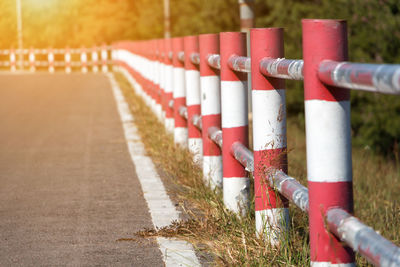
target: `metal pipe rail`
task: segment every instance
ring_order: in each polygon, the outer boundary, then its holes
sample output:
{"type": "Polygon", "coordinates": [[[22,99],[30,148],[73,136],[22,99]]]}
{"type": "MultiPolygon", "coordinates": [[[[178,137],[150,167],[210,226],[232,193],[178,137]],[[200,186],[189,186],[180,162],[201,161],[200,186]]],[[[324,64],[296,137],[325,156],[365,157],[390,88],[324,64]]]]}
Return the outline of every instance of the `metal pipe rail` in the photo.
{"type": "Polygon", "coordinates": [[[209,65],[210,66],[216,69],[220,69],[221,67],[220,59],[220,55],[218,54],[211,54],[207,56],[207,61],[209,65]]]}
{"type": "Polygon", "coordinates": [[[200,57],[199,53],[191,53],[190,58],[191,62],[196,65],[199,65],[200,63],[200,57]]]}
{"type": "Polygon", "coordinates": [[[370,227],[369,227],[343,209],[339,208],[331,208],[326,212],[327,224],[329,230],[342,241],[349,245],[354,251],[359,253],[367,259],[371,263],[377,266],[387,266],[391,267],[400,266],[400,248],[395,245],[383,237],[370,227]]]}
{"type": "Polygon", "coordinates": [[[174,100],[173,99],[169,101],[168,106],[171,108],[175,107],[174,106],[174,100]]]}
{"type": "Polygon", "coordinates": [[[262,74],[268,77],[280,78],[290,80],[304,80],[303,73],[303,67],[304,63],[303,60],[296,60],[281,58],[265,58],[260,61],[259,65],[259,69],[262,74]]]}
{"type": "Polygon", "coordinates": [[[378,64],[368,64],[345,62],[340,62],[328,60],[324,60],[319,64],[318,73],[319,78],[324,84],[350,89],[361,90],[386,94],[393,94],[400,95],[400,65],[378,64]]]}
{"type": "Polygon", "coordinates": [[[197,114],[196,114],[192,116],[192,121],[193,125],[197,127],[201,132],[202,130],[202,119],[201,115],[197,114]]]}
{"type": "Polygon", "coordinates": [[[229,58],[228,63],[229,67],[233,70],[239,72],[251,73],[251,60],[249,57],[237,56],[234,55],[229,58]]]}
{"type": "Polygon", "coordinates": [[[187,120],[188,118],[188,114],[187,107],[185,106],[180,106],[178,110],[180,115],[187,120]]]}
{"type": "Polygon", "coordinates": [[[222,135],[222,130],[220,128],[214,127],[210,127],[208,131],[208,137],[216,144],[222,149],[223,142],[222,135]]]}
{"type": "Polygon", "coordinates": [[[270,168],[266,170],[266,177],[270,184],[272,188],[273,187],[281,194],[286,198],[292,202],[304,212],[308,212],[309,208],[309,200],[308,191],[307,187],[302,185],[294,178],[289,176],[282,171],[274,168],[270,168]]]}
{"type": "Polygon", "coordinates": [[[179,51],[177,55],[178,60],[182,62],[183,64],[185,60],[185,55],[184,51],[179,51]]]}
{"type": "Polygon", "coordinates": [[[230,153],[235,157],[235,159],[241,163],[244,168],[245,166],[246,171],[251,172],[255,171],[254,170],[254,157],[252,151],[251,151],[244,145],[240,142],[237,141],[232,144],[230,153]]]}

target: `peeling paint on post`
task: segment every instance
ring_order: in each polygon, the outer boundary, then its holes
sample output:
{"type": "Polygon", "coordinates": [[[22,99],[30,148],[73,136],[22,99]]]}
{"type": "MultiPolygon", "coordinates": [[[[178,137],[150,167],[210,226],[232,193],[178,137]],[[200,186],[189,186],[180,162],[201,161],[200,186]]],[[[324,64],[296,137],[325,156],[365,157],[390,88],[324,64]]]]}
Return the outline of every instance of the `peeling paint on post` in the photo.
{"type": "Polygon", "coordinates": [[[260,66],[263,58],[279,58],[283,57],[284,50],[283,45],[283,28],[267,28],[263,29],[251,29],[251,57],[253,112],[253,133],[254,171],[255,213],[257,233],[265,236],[269,241],[271,245],[277,245],[286,237],[289,224],[288,201],[283,197],[276,194],[275,190],[266,183],[265,176],[266,170],[272,167],[285,173],[288,171],[287,161],[286,112],[286,93],[284,80],[270,77],[265,77],[260,71],[260,66]]]}

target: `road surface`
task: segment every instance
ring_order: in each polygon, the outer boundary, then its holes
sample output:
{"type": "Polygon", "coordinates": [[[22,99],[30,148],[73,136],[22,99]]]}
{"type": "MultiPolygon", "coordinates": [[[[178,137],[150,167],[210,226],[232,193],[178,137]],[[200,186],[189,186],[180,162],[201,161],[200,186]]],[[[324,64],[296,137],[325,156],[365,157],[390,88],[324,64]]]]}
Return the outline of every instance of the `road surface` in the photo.
{"type": "Polygon", "coordinates": [[[105,75],[85,74],[44,74],[0,75],[0,266],[22,265],[27,266],[91,266],[95,265],[132,266],[164,266],[162,257],[156,242],[151,240],[118,241],[119,239],[132,238],[134,233],[139,230],[152,227],[152,223],[135,170],[128,152],[120,120],[108,79],[105,75]]]}

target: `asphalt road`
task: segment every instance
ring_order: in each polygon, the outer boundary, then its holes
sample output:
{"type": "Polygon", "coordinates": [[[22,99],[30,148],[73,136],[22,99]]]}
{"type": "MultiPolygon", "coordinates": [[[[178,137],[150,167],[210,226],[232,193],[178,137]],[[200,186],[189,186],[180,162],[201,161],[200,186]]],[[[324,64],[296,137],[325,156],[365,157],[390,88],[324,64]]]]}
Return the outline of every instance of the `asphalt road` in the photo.
{"type": "Polygon", "coordinates": [[[53,74],[25,75],[0,75],[0,266],[99,266],[163,266],[161,254],[155,241],[136,239],[128,241],[118,241],[119,239],[132,238],[135,231],[152,227],[151,219],[125,142],[122,127],[107,77],[100,74],[53,74]]]}

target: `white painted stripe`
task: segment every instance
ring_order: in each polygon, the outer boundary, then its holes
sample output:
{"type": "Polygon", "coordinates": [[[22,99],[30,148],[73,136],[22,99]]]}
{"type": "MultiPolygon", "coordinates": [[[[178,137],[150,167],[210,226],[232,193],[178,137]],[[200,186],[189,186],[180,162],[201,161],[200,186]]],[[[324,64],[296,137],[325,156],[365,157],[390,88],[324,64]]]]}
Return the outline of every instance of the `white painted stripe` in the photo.
{"type": "Polygon", "coordinates": [[[201,82],[201,112],[202,116],[218,114],[222,113],[221,112],[221,99],[220,84],[220,80],[219,76],[205,76],[200,78],[201,82]]]}
{"type": "Polygon", "coordinates": [[[308,180],[316,182],[333,182],[352,181],[352,167],[351,148],[350,125],[350,105],[349,101],[334,102],[319,100],[307,100],[305,103],[306,126],[307,162],[308,180]]]}
{"type": "Polygon", "coordinates": [[[168,132],[172,134],[174,131],[174,118],[166,118],[165,121],[165,126],[168,132]]]}
{"type": "Polygon", "coordinates": [[[356,266],[355,263],[345,263],[335,264],[328,262],[315,262],[311,261],[310,266],[313,267],[354,267],[356,266]]]}
{"type": "Polygon", "coordinates": [[[225,206],[230,210],[236,213],[242,212],[241,213],[244,217],[249,207],[244,205],[249,202],[249,196],[250,182],[249,178],[245,177],[233,177],[227,178],[223,177],[223,198],[225,206]]]}
{"type": "Polygon", "coordinates": [[[170,267],[183,266],[188,267],[201,266],[196,257],[195,262],[194,260],[195,255],[191,245],[185,241],[174,239],[169,239],[161,237],[158,237],[157,240],[160,246],[160,249],[163,255],[166,267],[170,267]]]}
{"type": "Polygon", "coordinates": [[[163,92],[165,88],[165,68],[163,63],[161,62],[157,63],[159,64],[159,74],[158,72],[160,82],[160,86],[161,92],[163,92]]]}
{"type": "MultiPolygon", "coordinates": [[[[129,109],[126,109],[127,104],[121,91],[112,74],[107,77],[109,77],[117,105],[118,110],[120,114],[129,151],[133,162],[136,167],[136,173],[141,184],[143,193],[149,208],[154,226],[158,228],[170,225],[175,220],[179,220],[179,214],[175,207],[169,198],[151,159],[145,155],[145,148],[138,135],[136,127],[132,121],[133,117],[129,109]]],[[[165,266],[201,266],[196,256],[191,244],[185,241],[181,240],[158,237],[157,240],[164,258],[165,266]]]]}
{"type": "Polygon", "coordinates": [[[185,97],[186,96],[185,87],[185,72],[183,68],[179,67],[174,67],[173,70],[173,87],[174,85],[173,92],[173,98],[185,97]]]}
{"type": "Polygon", "coordinates": [[[286,237],[281,235],[288,234],[289,224],[290,223],[289,216],[289,212],[287,208],[273,208],[275,209],[270,209],[255,211],[256,230],[258,236],[262,235],[266,237],[271,245],[275,246],[282,242],[286,237]]]}
{"type": "Polygon", "coordinates": [[[155,112],[157,116],[157,118],[161,121],[163,121],[163,112],[161,104],[157,103],[156,102],[154,99],[155,107],[155,112]]]}
{"type": "Polygon", "coordinates": [[[210,186],[213,190],[217,187],[222,188],[222,179],[223,175],[222,170],[222,156],[203,156],[203,177],[205,184],[210,186]]]}
{"type": "Polygon", "coordinates": [[[153,72],[154,78],[154,82],[156,85],[160,85],[161,80],[160,80],[161,78],[159,74],[160,69],[160,65],[158,61],[154,61],[156,62],[153,62],[154,66],[154,74],[153,72]]]}
{"type": "Polygon", "coordinates": [[[200,104],[200,75],[199,71],[195,70],[185,70],[186,91],[186,100],[187,106],[198,105],[200,104]]]}
{"type": "Polygon", "coordinates": [[[168,93],[173,92],[173,67],[170,65],[165,65],[165,92],[168,93]]]}
{"type": "Polygon", "coordinates": [[[247,81],[221,81],[221,120],[223,128],[229,128],[243,126],[248,125],[248,116],[247,85],[247,81]]]}
{"type": "Polygon", "coordinates": [[[197,164],[202,164],[202,160],[203,148],[202,138],[189,138],[188,141],[188,147],[189,151],[193,154],[193,162],[197,164]]]}
{"type": "Polygon", "coordinates": [[[285,94],[285,90],[252,90],[253,128],[253,134],[254,146],[253,144],[254,151],[259,151],[269,149],[285,148],[287,144],[286,137],[286,115],[285,94]]]}
{"type": "Polygon", "coordinates": [[[175,127],[174,130],[174,143],[182,146],[183,147],[187,147],[188,145],[188,129],[185,127],[175,127]]]}

